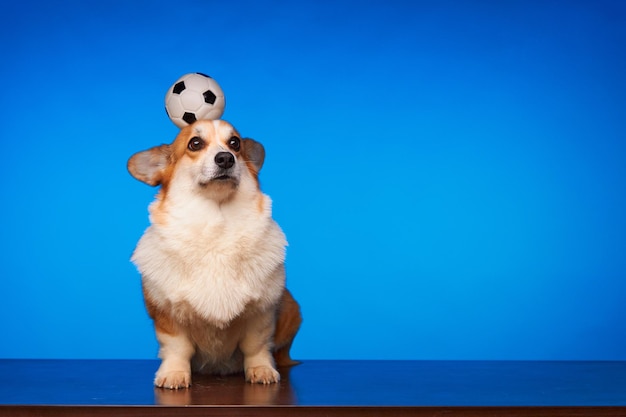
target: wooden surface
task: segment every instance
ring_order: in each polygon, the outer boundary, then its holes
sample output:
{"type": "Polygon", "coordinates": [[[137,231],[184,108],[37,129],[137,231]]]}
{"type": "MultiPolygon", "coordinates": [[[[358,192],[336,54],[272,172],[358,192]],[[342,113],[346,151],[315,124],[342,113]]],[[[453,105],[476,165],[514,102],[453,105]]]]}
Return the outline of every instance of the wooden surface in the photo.
{"type": "Polygon", "coordinates": [[[195,415],[274,415],[278,416],[347,415],[364,416],[385,413],[390,415],[449,416],[626,416],[626,362],[479,362],[415,361],[307,361],[293,368],[281,370],[282,380],[280,384],[266,386],[246,384],[241,374],[227,377],[195,376],[192,388],[175,392],[152,387],[152,379],[159,361],[0,360],[0,415],[121,415],[126,416],[195,415]]]}

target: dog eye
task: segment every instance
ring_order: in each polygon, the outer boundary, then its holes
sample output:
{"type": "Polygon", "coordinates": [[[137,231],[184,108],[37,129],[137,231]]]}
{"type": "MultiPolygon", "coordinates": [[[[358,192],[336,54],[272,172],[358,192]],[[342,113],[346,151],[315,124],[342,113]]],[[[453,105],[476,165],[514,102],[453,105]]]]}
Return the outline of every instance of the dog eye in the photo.
{"type": "Polygon", "coordinates": [[[188,145],[188,149],[195,152],[200,150],[204,148],[205,144],[205,142],[200,138],[198,137],[194,137],[189,141],[188,145]]]}
{"type": "Polygon", "coordinates": [[[240,149],[240,140],[238,137],[234,136],[230,138],[228,142],[229,147],[236,152],[238,152],[240,149]]]}

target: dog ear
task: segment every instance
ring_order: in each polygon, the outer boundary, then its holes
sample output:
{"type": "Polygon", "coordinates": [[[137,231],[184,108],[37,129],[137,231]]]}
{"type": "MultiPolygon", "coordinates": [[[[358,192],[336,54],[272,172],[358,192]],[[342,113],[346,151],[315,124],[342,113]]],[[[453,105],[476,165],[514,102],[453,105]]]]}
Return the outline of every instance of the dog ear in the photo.
{"type": "Polygon", "coordinates": [[[263,165],[265,156],[265,152],[264,148],[262,144],[250,138],[247,138],[242,141],[243,142],[242,153],[244,157],[245,161],[251,163],[255,169],[257,173],[260,171],[263,165]]]}
{"type": "Polygon", "coordinates": [[[152,186],[156,186],[162,183],[164,170],[168,165],[171,155],[171,149],[169,145],[164,144],[135,154],[129,160],[127,166],[129,173],[138,180],[152,186]]]}

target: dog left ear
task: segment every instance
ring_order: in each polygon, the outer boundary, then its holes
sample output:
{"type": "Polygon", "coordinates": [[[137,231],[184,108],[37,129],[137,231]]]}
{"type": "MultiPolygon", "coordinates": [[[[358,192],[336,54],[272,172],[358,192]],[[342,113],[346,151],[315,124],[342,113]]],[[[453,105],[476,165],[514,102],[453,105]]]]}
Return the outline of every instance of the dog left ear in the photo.
{"type": "Polygon", "coordinates": [[[152,186],[160,185],[163,179],[163,174],[168,164],[171,154],[171,150],[170,146],[165,144],[134,154],[129,160],[127,166],[129,173],[138,180],[152,186]]]}
{"type": "Polygon", "coordinates": [[[250,162],[254,167],[257,173],[260,171],[263,165],[265,156],[265,152],[264,148],[262,144],[250,138],[247,138],[242,140],[242,154],[246,162],[250,162]]]}

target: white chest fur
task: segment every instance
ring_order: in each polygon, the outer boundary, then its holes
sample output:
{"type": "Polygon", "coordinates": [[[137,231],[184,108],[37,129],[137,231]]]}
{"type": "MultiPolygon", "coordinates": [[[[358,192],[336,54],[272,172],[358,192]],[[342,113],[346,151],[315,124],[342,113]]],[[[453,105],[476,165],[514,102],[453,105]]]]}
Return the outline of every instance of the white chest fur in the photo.
{"type": "Polygon", "coordinates": [[[177,309],[184,315],[190,307],[196,315],[219,327],[225,326],[244,311],[251,303],[262,309],[275,304],[280,297],[284,287],[284,262],[286,241],[283,232],[271,217],[271,200],[257,191],[251,192],[238,192],[234,199],[221,205],[199,194],[187,192],[183,195],[169,195],[166,202],[156,201],[151,208],[151,217],[164,216],[165,221],[155,222],[147,229],[138,244],[132,258],[142,275],[144,285],[154,302],[163,307],[177,309]]]}

